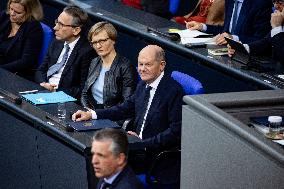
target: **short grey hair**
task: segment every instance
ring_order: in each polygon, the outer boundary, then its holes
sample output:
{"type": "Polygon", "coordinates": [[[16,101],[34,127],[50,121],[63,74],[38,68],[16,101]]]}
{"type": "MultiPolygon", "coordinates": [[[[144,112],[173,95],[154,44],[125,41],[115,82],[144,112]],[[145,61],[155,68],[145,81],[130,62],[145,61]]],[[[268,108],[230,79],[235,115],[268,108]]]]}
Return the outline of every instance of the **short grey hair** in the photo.
{"type": "Polygon", "coordinates": [[[120,129],[107,128],[105,129],[104,129],[97,131],[93,137],[93,141],[101,141],[99,142],[106,141],[111,141],[110,151],[116,156],[117,156],[121,153],[125,154],[125,155],[127,159],[128,153],[128,140],[125,131],[120,130],[120,129]]]}

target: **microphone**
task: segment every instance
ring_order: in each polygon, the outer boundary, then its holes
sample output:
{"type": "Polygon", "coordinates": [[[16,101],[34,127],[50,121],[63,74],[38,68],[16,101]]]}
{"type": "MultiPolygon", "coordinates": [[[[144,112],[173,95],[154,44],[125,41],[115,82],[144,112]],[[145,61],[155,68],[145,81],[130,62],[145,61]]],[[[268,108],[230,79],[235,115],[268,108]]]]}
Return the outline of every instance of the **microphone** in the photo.
{"type": "Polygon", "coordinates": [[[153,28],[149,27],[147,27],[147,32],[156,34],[160,36],[165,37],[173,41],[178,41],[180,40],[180,36],[177,34],[171,34],[165,33],[153,28]]]}
{"type": "Polygon", "coordinates": [[[46,119],[52,120],[52,121],[61,126],[65,129],[65,131],[69,132],[73,132],[74,130],[75,129],[68,124],[65,124],[61,122],[56,118],[48,114],[44,117],[46,117],[46,119]]]}
{"type": "Polygon", "coordinates": [[[13,94],[14,93],[11,93],[5,90],[0,88],[0,93],[6,97],[7,97],[8,100],[18,105],[22,104],[22,100],[21,97],[18,96],[13,94]]]}

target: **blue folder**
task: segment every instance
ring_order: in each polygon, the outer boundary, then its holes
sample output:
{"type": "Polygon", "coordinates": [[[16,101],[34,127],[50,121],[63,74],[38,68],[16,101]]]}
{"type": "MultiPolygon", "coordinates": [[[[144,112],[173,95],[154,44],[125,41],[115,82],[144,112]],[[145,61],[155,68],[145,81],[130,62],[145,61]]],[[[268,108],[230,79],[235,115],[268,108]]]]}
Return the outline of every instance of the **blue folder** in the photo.
{"type": "Polygon", "coordinates": [[[85,121],[75,122],[68,122],[69,126],[73,127],[76,131],[81,131],[96,130],[106,128],[120,128],[120,127],[117,123],[107,119],[100,119],[96,120],[85,121]]]}
{"type": "Polygon", "coordinates": [[[62,91],[57,91],[59,92],[43,93],[30,94],[22,95],[22,97],[23,99],[35,105],[43,104],[58,103],[68,102],[72,101],[76,101],[76,99],[68,95],[62,91]]]}

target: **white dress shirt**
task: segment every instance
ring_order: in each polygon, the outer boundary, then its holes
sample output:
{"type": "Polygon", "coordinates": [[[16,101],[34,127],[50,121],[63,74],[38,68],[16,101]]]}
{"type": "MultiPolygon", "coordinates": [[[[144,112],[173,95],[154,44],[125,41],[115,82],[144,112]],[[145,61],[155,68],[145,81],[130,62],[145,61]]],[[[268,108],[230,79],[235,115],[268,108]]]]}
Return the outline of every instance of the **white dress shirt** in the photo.
{"type": "MultiPolygon", "coordinates": [[[[55,89],[59,88],[58,87],[59,82],[63,71],[68,60],[70,55],[72,52],[74,48],[80,37],[77,38],[77,39],[72,42],[68,44],[69,48],[70,48],[68,53],[68,57],[65,64],[64,65],[58,72],[54,74],[50,77],[48,82],[51,84],[54,84],[58,86],[55,89]]],[[[66,50],[67,49],[63,48],[59,57],[58,58],[57,63],[60,63],[62,60],[64,54],[66,50]]],[[[64,48],[67,43],[66,41],[64,44],[64,48]]]]}
{"type": "Polygon", "coordinates": [[[148,85],[152,87],[152,89],[150,91],[150,95],[147,107],[146,112],[144,116],[143,121],[139,135],[139,138],[143,139],[143,136],[142,135],[145,123],[147,116],[149,110],[153,99],[157,88],[161,80],[164,75],[164,72],[162,72],[158,78],[150,84],[148,85]]]}

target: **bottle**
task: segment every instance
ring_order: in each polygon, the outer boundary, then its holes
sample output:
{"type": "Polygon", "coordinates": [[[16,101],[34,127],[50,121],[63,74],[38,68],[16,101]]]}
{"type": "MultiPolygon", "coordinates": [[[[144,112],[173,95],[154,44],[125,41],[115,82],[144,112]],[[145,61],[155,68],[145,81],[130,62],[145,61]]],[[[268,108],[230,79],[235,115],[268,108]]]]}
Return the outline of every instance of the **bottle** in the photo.
{"type": "Polygon", "coordinates": [[[268,138],[275,139],[283,139],[283,135],[281,134],[280,133],[280,128],[282,121],[282,117],[280,116],[270,116],[268,117],[269,127],[269,133],[267,134],[268,138]]]}

